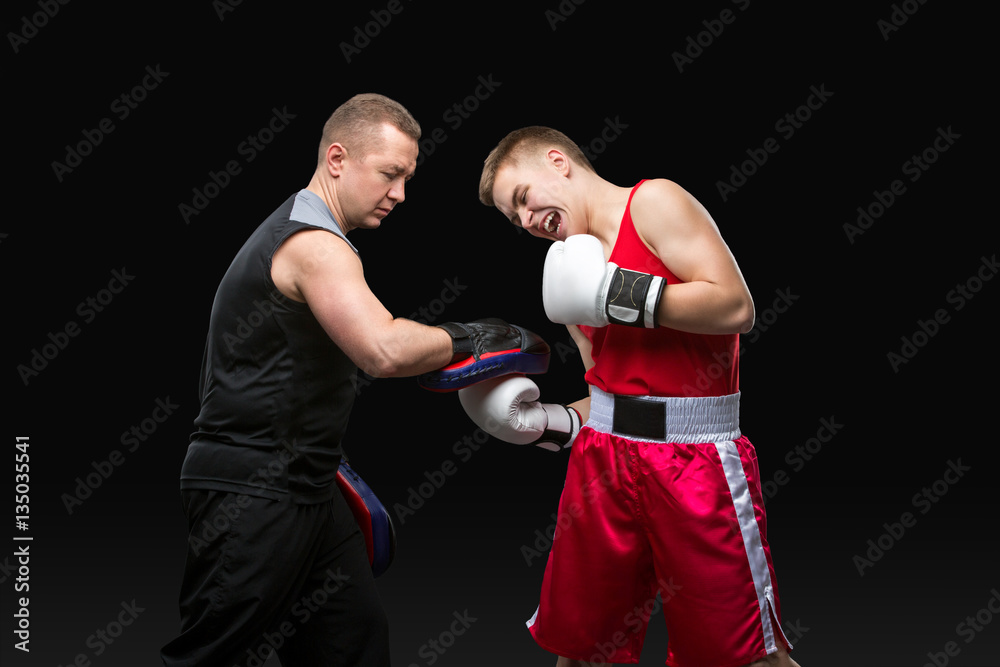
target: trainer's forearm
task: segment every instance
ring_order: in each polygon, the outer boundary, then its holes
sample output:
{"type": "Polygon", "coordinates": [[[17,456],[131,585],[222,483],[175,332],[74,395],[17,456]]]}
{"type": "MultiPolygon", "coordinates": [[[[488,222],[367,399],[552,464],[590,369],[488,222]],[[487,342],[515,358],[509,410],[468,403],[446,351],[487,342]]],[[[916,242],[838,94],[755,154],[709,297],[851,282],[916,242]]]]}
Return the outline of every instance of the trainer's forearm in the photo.
{"type": "Polygon", "coordinates": [[[414,376],[440,368],[448,364],[452,357],[453,351],[452,338],[443,330],[437,327],[424,325],[404,318],[395,318],[380,333],[374,345],[368,367],[362,370],[374,377],[405,377],[414,376]]]}

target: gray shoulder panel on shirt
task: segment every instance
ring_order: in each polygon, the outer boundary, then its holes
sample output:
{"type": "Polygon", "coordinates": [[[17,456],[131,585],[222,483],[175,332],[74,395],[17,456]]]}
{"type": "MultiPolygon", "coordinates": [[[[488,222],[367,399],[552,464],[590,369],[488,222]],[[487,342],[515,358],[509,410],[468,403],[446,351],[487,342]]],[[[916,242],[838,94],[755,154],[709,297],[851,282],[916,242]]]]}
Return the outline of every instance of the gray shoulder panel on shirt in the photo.
{"type": "Polygon", "coordinates": [[[359,254],[357,249],[347,238],[337,223],[325,202],[315,193],[304,188],[296,194],[289,219],[329,230],[344,240],[355,253],[359,254]]]}

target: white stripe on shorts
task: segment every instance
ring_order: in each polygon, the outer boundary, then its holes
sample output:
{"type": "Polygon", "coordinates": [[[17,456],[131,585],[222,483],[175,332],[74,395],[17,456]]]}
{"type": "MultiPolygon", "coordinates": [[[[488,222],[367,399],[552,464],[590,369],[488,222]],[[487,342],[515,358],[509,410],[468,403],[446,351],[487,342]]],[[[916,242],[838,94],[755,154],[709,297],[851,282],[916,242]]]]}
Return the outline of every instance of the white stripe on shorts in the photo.
{"type": "MultiPolygon", "coordinates": [[[[712,443],[738,439],[741,434],[739,428],[739,406],[740,392],[728,395],[705,397],[663,397],[655,396],[629,397],[664,404],[666,437],[662,441],[676,443],[712,443]]],[[[613,431],[614,417],[614,395],[591,385],[590,415],[586,425],[596,431],[624,437],[634,441],[653,442],[660,441],[613,431]]]]}
{"type": "MultiPolygon", "coordinates": [[[[756,590],[760,609],[765,650],[770,654],[777,650],[771,612],[774,608],[774,596],[770,573],[760,534],[748,485],[743,468],[739,452],[733,441],[716,442],[716,445],[729,486],[756,590]]],[[[791,650],[791,645],[788,641],[779,625],[777,630],[791,650]]]]}

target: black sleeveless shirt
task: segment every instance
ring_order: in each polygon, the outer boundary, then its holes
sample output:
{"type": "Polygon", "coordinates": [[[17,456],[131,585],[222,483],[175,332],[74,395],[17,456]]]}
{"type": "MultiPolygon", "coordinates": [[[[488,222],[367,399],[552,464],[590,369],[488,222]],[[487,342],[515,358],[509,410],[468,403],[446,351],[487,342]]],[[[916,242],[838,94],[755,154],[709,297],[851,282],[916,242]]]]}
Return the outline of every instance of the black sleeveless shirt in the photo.
{"type": "Polygon", "coordinates": [[[199,386],[201,405],[181,473],[181,489],[214,489],[305,503],[328,501],[335,489],[335,477],[342,455],[341,444],[356,392],[356,365],[334,344],[306,305],[282,296],[272,281],[270,271],[273,254],[290,235],[306,229],[323,229],[341,237],[357,254],[357,249],[347,240],[321,197],[304,189],[288,199],[260,225],[237,254],[218,287],[212,309],[199,386]]]}

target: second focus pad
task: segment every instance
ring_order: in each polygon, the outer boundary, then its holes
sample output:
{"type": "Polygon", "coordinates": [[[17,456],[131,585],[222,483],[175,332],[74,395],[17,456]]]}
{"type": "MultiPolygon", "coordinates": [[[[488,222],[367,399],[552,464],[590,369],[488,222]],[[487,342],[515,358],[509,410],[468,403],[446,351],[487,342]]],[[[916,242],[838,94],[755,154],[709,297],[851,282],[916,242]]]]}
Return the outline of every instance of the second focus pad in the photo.
{"type": "Polygon", "coordinates": [[[452,336],[455,353],[451,362],[446,367],[418,376],[418,383],[426,389],[439,392],[455,391],[482,381],[510,374],[539,374],[547,371],[550,357],[550,347],[541,337],[526,329],[495,318],[488,318],[466,323],[449,323],[438,325],[452,336]]]}

